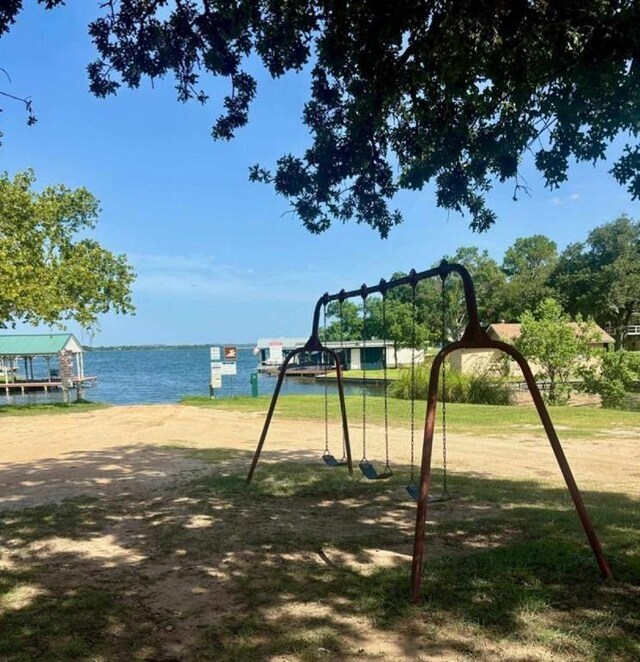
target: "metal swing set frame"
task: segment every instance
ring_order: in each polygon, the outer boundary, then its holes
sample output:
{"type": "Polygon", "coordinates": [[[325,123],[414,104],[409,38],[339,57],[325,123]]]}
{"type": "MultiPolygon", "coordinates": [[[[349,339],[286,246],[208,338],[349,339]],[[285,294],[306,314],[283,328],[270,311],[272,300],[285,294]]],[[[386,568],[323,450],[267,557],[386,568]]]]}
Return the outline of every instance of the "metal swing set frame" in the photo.
{"type": "Polygon", "coordinates": [[[423,571],[426,520],[431,480],[431,464],[439,379],[441,367],[446,356],[459,349],[495,349],[511,357],[520,367],[540,419],[574,504],[577,514],[592,550],[601,574],[603,578],[611,578],[612,574],[596,532],[586,508],[555,429],[530,367],[522,354],[509,344],[492,339],[480,325],[473,281],[467,269],[461,265],[447,262],[443,260],[439,266],[422,272],[411,271],[408,276],[390,281],[381,280],[378,285],[370,286],[363,285],[359,289],[331,294],[326,293],[318,300],[314,312],[311,336],[305,345],[289,353],[282,364],[260,438],[247,477],[247,482],[251,482],[265,442],[288,366],[295,356],[303,352],[322,352],[332,357],[335,364],[342,425],[348,471],[354,473],[349,435],[341,362],[337,352],[323,345],[319,336],[320,314],[322,308],[332,301],[343,301],[376,293],[386,294],[388,290],[405,285],[416,286],[419,281],[439,277],[444,282],[450,274],[455,273],[460,276],[463,286],[467,316],[467,325],[460,340],[444,346],[435,357],[431,367],[424,430],[422,455],[419,482],[411,577],[411,600],[418,604],[423,571]]]}

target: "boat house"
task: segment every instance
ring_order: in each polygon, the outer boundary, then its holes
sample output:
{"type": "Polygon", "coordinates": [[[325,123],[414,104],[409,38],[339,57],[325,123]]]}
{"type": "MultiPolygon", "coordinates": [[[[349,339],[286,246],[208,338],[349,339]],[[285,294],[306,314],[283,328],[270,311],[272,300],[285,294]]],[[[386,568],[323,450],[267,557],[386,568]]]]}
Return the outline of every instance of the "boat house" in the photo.
{"type": "MultiPolygon", "coordinates": [[[[335,351],[341,357],[343,368],[347,370],[366,370],[383,368],[386,362],[387,367],[394,367],[407,366],[411,364],[412,348],[394,348],[393,340],[369,339],[364,344],[361,340],[337,341],[328,341],[324,343],[326,347],[335,351]]],[[[260,355],[261,363],[259,369],[266,372],[276,371],[290,352],[305,346],[308,338],[280,337],[278,338],[259,338],[253,353],[260,355]]],[[[293,365],[313,367],[321,362],[321,357],[315,352],[307,354],[301,353],[294,358],[293,365]]],[[[421,364],[424,360],[424,351],[420,349],[415,349],[415,361],[421,364]]]]}
{"type": "Polygon", "coordinates": [[[6,395],[36,391],[77,388],[80,398],[80,388],[87,382],[95,381],[95,377],[86,377],[84,373],[84,355],[83,348],[73,334],[64,333],[56,334],[10,335],[0,335],[0,392],[4,391],[6,395]]]}

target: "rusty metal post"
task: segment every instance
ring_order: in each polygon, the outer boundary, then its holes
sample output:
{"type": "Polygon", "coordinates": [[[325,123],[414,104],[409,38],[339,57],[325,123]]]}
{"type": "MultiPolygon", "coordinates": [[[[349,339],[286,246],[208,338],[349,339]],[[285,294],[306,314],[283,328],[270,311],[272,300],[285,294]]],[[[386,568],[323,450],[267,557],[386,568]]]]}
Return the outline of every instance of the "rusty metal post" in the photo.
{"type": "Polygon", "coordinates": [[[336,366],[336,375],[338,387],[339,403],[340,401],[343,435],[347,459],[348,472],[353,475],[353,467],[349,433],[347,414],[343,380],[341,363],[338,354],[334,350],[326,349],[325,351],[334,357],[336,366]]]}
{"type": "Polygon", "coordinates": [[[425,531],[431,473],[431,462],[435,424],[435,418],[437,403],[437,394],[440,370],[445,354],[445,350],[441,350],[436,356],[431,366],[423,442],[423,446],[419,484],[419,493],[417,507],[412,566],[411,579],[411,598],[414,603],[418,603],[422,574],[425,538],[425,531]]]}
{"type": "Polygon", "coordinates": [[[493,348],[503,351],[510,356],[518,363],[531,394],[539,416],[546,433],[572,499],[584,531],[590,544],[603,578],[611,578],[612,574],[599,540],[566,457],[552,422],[545,404],[526,359],[513,346],[497,341],[492,341],[493,348]]]}
{"type": "Polygon", "coordinates": [[[419,600],[424,554],[424,538],[430,477],[430,467],[437,400],[437,391],[440,366],[448,354],[459,349],[497,349],[512,357],[519,365],[535,404],[538,415],[544,428],[579,517],[583,529],[589,542],[602,576],[607,579],[613,576],[573,475],[550,417],[527,361],[515,348],[505,343],[491,340],[481,328],[475,328],[470,325],[465,332],[462,340],[448,346],[439,352],[435,359],[431,369],[423,445],[423,455],[421,469],[419,498],[416,521],[411,581],[411,598],[416,604],[419,600]]]}
{"type": "Polygon", "coordinates": [[[247,483],[251,482],[254,473],[265,441],[267,436],[273,414],[276,406],[280,391],[286,372],[287,367],[293,357],[302,352],[307,350],[300,348],[291,352],[285,359],[280,369],[277,382],[263,428],[250,468],[247,478],[247,483]]]}

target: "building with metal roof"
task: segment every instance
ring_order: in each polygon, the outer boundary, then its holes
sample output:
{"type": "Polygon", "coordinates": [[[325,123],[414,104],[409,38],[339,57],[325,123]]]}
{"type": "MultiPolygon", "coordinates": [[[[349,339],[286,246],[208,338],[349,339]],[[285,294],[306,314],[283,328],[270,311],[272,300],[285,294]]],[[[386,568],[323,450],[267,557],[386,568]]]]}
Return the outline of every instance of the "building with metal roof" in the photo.
{"type": "Polygon", "coordinates": [[[0,334],[0,389],[4,390],[6,395],[18,391],[22,393],[32,390],[49,390],[55,388],[77,388],[87,381],[92,381],[96,378],[86,378],[84,374],[84,349],[72,333],[55,333],[53,334],[0,334]]]}

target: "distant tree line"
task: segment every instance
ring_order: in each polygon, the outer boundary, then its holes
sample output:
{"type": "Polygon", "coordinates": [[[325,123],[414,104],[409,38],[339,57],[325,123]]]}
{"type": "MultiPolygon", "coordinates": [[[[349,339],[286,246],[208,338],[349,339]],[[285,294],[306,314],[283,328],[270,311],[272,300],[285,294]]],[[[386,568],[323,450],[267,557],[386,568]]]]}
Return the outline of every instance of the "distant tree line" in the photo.
{"type": "MultiPolygon", "coordinates": [[[[517,239],[506,251],[501,263],[477,247],[461,247],[446,260],[464,265],[469,271],[475,284],[480,320],[483,325],[499,322],[520,322],[527,311],[533,311],[541,301],[554,298],[571,317],[579,315],[609,329],[615,340],[615,349],[621,348],[634,313],[640,312],[640,222],[625,215],[592,230],[583,241],[570,244],[560,253],[554,240],[539,234],[517,239]]],[[[439,278],[420,282],[415,293],[415,326],[413,294],[409,285],[388,291],[384,308],[386,320],[383,324],[383,306],[380,297],[368,298],[365,334],[368,339],[385,337],[397,346],[422,345],[426,343],[437,345],[459,339],[466,325],[466,314],[461,279],[452,276],[448,278],[443,292],[439,278]]],[[[340,305],[334,302],[328,306],[326,337],[333,340],[361,338],[363,333],[363,304],[348,301],[340,305]]],[[[402,277],[405,273],[395,272],[390,278],[402,277]]]]}

